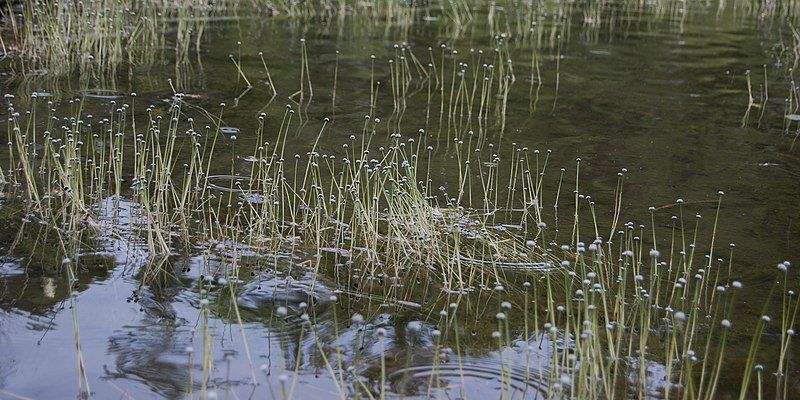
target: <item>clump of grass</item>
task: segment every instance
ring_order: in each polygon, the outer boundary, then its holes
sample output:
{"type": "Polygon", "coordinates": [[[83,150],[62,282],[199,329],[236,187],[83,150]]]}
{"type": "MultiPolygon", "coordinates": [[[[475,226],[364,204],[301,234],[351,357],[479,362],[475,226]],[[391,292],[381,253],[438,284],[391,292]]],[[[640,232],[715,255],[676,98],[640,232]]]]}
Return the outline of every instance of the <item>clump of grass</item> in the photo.
{"type": "MultiPolygon", "coordinates": [[[[244,271],[256,274],[284,254],[303,254],[314,281],[328,275],[339,285],[339,301],[348,300],[348,313],[374,314],[373,303],[419,309],[436,320],[428,393],[443,389],[441,352],[454,347],[460,363],[465,339],[458,327],[480,325],[483,315],[494,315],[491,342],[502,358],[497,373],[504,393],[511,393],[516,380],[514,360],[502,354],[522,338],[529,352],[531,339],[549,343],[553,350],[543,355],[526,352],[524,385],[540,384],[554,397],[594,398],[647,397],[714,398],[720,389],[731,329],[739,324],[733,317],[736,291],[743,286],[731,276],[732,262],[718,258],[717,226],[723,195],[719,193],[709,239],[701,242],[701,216],[684,218],[684,201],[675,201],[676,214],[667,218],[667,238],[662,237],[663,216],[650,209],[649,224],[627,222],[622,204],[625,170],[620,171],[608,221],[598,221],[597,203],[581,187],[581,160],[552,174],[550,154],[518,144],[495,144],[469,129],[475,124],[483,131],[491,108],[495,108],[501,132],[506,100],[515,75],[501,36],[491,65],[480,51],[472,51],[464,58],[486,66],[471,72],[455,50],[443,44],[425,69],[409,45],[397,45],[389,67],[393,126],[370,114],[337,151],[322,151],[332,121],[304,121],[294,107],[286,106],[278,124],[267,124],[267,114],[259,114],[251,148],[243,150],[237,139],[238,130],[224,127],[226,104],[214,112],[193,109],[178,92],[162,116],[150,105],[138,119],[136,94],[108,104],[110,112],[100,117],[86,115],[82,99],[70,100],[66,117],[57,115],[55,104],[32,95],[28,112],[17,111],[14,96],[8,96],[7,161],[3,175],[11,199],[26,205],[29,214],[58,229],[64,271],[73,278],[75,256],[82,245],[76,232],[107,229],[96,205],[103,201],[129,201],[142,211],[131,217],[129,234],[139,236],[153,261],[176,254],[225,253],[226,267],[220,271],[231,312],[244,337],[243,319],[236,298],[244,271]],[[400,128],[413,81],[422,82],[427,92],[426,114],[436,107],[434,94],[439,94],[439,132],[430,133],[423,127],[410,136],[400,128]],[[301,154],[286,151],[294,131],[306,123],[319,127],[313,144],[301,154]],[[442,153],[453,158],[453,182],[437,179],[442,153]],[[415,290],[439,294],[431,304],[418,304],[415,290]],[[459,311],[461,299],[476,299],[478,312],[459,311]],[[653,381],[650,365],[663,366],[663,380],[653,381]],[[246,266],[240,248],[252,253],[246,266]]],[[[350,390],[372,396],[372,391],[349,367],[360,364],[360,349],[348,366],[337,346],[333,352],[318,346],[326,370],[333,376],[342,398],[350,390]]],[[[798,302],[783,286],[777,392],[788,398],[789,351],[798,302]]],[[[210,391],[214,365],[208,324],[211,296],[201,284],[202,396],[210,391]]],[[[757,371],[758,393],[763,391],[760,354],[761,339],[770,318],[759,320],[739,388],[744,398],[753,392],[752,371],[757,371]]],[[[302,42],[299,98],[312,94],[307,51],[302,42]]],[[[380,348],[379,396],[383,396],[392,375],[387,372],[385,348],[380,348]]],[[[292,370],[294,378],[281,379],[280,396],[292,396],[300,367],[298,355],[292,370]]],[[[369,113],[378,109],[379,87],[371,72],[369,113]]],[[[171,272],[159,261],[143,274],[145,281],[171,272]]],[[[301,316],[305,333],[313,334],[314,314],[304,310],[301,316]]],[[[248,347],[244,347],[253,383],[258,381],[248,347]]],[[[244,81],[239,55],[231,59],[244,81]]],[[[267,79],[273,81],[262,57],[267,79]]]]}
{"type": "MultiPolygon", "coordinates": [[[[255,144],[245,169],[232,167],[226,175],[215,175],[213,166],[228,156],[222,142],[235,139],[224,136],[219,123],[202,128],[185,113],[182,97],[177,94],[165,118],[150,113],[141,129],[134,129],[135,96],[123,104],[112,103],[110,115],[98,121],[82,114],[82,101],[73,100],[70,124],[56,127],[52,104],[47,104],[45,126],[36,121],[42,102],[33,98],[30,113],[21,114],[9,103],[9,163],[5,177],[33,214],[63,231],[62,254],[77,254],[78,242],[67,239],[80,229],[101,229],[93,203],[122,195],[143,209],[134,226],[153,257],[221,243],[241,243],[268,259],[282,252],[314,254],[310,265],[315,274],[327,273],[322,261],[327,257],[348,267],[331,272],[336,282],[356,290],[340,294],[358,296],[377,289],[384,300],[407,305],[408,291],[391,285],[381,289],[376,283],[387,279],[396,282],[422,279],[449,297],[488,291],[496,301],[507,301],[509,290],[524,291],[524,306],[502,303],[494,340],[501,351],[522,336],[562,344],[562,349],[535,361],[547,369],[525,365],[552,393],[577,398],[614,398],[628,395],[703,398],[713,398],[719,389],[739,283],[730,276],[731,264],[715,257],[720,193],[705,257],[699,257],[700,215],[690,221],[683,219],[684,201],[676,201],[677,214],[669,219],[668,241],[657,238],[657,211],[651,208],[650,227],[632,222],[621,223],[624,172],[620,173],[607,239],[602,237],[594,200],[580,191],[580,160],[576,163],[573,200],[559,194],[568,187],[565,169],[559,173],[556,190],[546,197],[544,180],[550,154],[513,146],[508,166],[499,155],[473,151],[469,136],[457,141],[451,150],[460,164],[456,189],[436,188],[431,178],[435,148],[423,130],[411,138],[392,133],[381,146],[375,146],[378,119],[367,120],[359,137],[352,135],[338,156],[320,153],[317,145],[327,131],[329,121],[322,121],[316,142],[303,157],[284,152],[296,113],[288,106],[277,131],[269,134],[261,114],[255,144]],[[573,215],[550,220],[544,199],[553,198],[553,210],[574,207],[573,215]],[[647,365],[659,361],[665,370],[663,381],[653,382],[647,365]],[[512,289],[515,274],[522,274],[529,283],[512,289]],[[512,327],[515,317],[523,314],[523,329],[512,327]],[[548,222],[561,228],[548,230],[548,222]]],[[[779,377],[788,372],[786,362],[798,305],[796,296],[782,295],[779,377]]],[[[768,317],[759,320],[747,362],[747,371],[754,370],[768,317]]],[[[461,345],[452,322],[439,327],[437,346],[461,345]]],[[[226,280],[231,298],[235,298],[240,267],[235,260],[226,280]]],[[[743,399],[752,391],[750,371],[740,380],[743,399]]],[[[511,365],[503,364],[499,372],[502,382],[510,382],[511,365]]],[[[776,390],[788,397],[786,382],[779,378],[776,390]]],[[[337,362],[326,366],[334,374],[345,374],[337,362]]],[[[387,380],[384,362],[379,380],[383,389],[387,380]]],[[[288,397],[294,391],[294,380],[282,389],[288,397]]],[[[435,391],[439,380],[432,374],[429,386],[435,391]]],[[[243,325],[237,306],[233,308],[237,323],[243,325]]],[[[213,368],[209,361],[203,361],[205,375],[213,368]]],[[[223,121],[225,105],[213,119],[223,121]]],[[[785,276],[781,292],[789,293],[785,276]]],[[[780,269],[785,274],[790,266],[782,262],[780,269]]],[[[206,344],[202,358],[209,360],[206,344]]]]}
{"type": "Polygon", "coordinates": [[[11,41],[15,44],[14,48],[6,50],[6,54],[18,55],[20,62],[11,65],[23,75],[61,75],[77,72],[82,76],[103,78],[116,76],[118,68],[123,64],[134,65],[154,60],[167,48],[168,30],[176,20],[177,33],[172,37],[176,59],[183,60],[187,58],[191,48],[198,49],[208,17],[225,7],[225,2],[220,5],[203,1],[176,2],[157,0],[138,1],[134,0],[113,1],[95,0],[81,1],[69,0],[56,2],[35,0],[23,2],[18,12],[14,10],[13,2],[8,2],[4,14],[11,23],[11,41]]]}

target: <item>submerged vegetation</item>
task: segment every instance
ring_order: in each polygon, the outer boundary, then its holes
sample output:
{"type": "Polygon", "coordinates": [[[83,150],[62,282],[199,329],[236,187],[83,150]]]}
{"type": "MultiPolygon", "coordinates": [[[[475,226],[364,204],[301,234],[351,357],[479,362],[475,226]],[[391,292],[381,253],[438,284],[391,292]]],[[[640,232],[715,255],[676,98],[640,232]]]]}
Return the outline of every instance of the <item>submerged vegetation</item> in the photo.
{"type": "MultiPolygon", "coordinates": [[[[800,389],[790,378],[798,372],[793,341],[799,304],[797,275],[789,261],[769,260],[771,272],[751,289],[739,251],[720,227],[738,222],[726,208],[730,197],[716,188],[702,200],[630,205],[629,172],[617,160],[606,170],[580,158],[568,162],[529,137],[530,125],[512,125],[544,113],[551,119],[564,102],[563,83],[577,78],[563,72],[573,15],[583,21],[582,39],[591,42],[628,17],[647,11],[649,20],[678,20],[681,27],[692,17],[683,2],[560,3],[494,2],[477,6],[466,1],[430,2],[146,1],[10,2],[4,41],[8,74],[78,76],[89,86],[127,76],[132,83],[142,64],[154,68],[170,52],[168,88],[155,95],[121,94],[115,83],[111,95],[59,97],[44,91],[5,94],[6,142],[0,154],[0,218],[3,222],[0,307],[36,313],[43,304],[50,322],[35,321],[33,329],[47,332],[66,322],[74,345],[59,363],[74,363],[79,398],[131,394],[113,382],[128,378],[167,398],[474,398],[643,398],[688,399],[797,397],[800,389]],[[200,64],[214,21],[242,20],[243,15],[270,16],[303,32],[290,46],[291,59],[251,49],[243,38],[216,68],[237,96],[227,103],[187,92],[194,74],[178,77],[181,66],[200,64]],[[352,55],[338,50],[322,53],[306,30],[315,23],[353,31],[384,29],[385,52],[352,55]],[[421,46],[409,38],[417,25],[434,23],[443,40],[421,46]],[[130,304],[140,314],[111,327],[109,315],[130,304]],[[85,342],[110,331],[99,353],[85,342]],[[462,49],[457,41],[471,35],[479,37],[462,49]],[[613,185],[598,191],[598,174],[613,185]],[[43,294],[28,304],[31,289],[43,294]]],[[[766,67],[760,92],[746,74],[747,113],[730,112],[733,125],[760,124],[769,100],[766,67]]],[[[794,18],[796,5],[736,1],[718,8],[766,19],[794,18]]],[[[788,133],[797,104],[794,85],[784,111],[788,133]]],[[[4,386],[0,380],[0,396],[29,396],[4,386]]]]}

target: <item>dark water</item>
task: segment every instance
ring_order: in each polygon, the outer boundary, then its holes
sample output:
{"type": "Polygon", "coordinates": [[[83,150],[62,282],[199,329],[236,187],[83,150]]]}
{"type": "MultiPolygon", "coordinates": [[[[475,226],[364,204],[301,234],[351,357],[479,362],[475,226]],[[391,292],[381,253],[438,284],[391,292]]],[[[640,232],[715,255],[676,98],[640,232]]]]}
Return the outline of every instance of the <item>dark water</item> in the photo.
{"type": "MultiPolygon", "coordinates": [[[[177,65],[170,47],[162,50],[155,64],[133,66],[114,81],[4,75],[2,92],[16,95],[19,109],[30,91],[49,93],[56,102],[82,95],[85,109],[101,115],[111,111],[110,100],[129,102],[134,91],[138,105],[154,104],[157,113],[167,109],[173,86],[193,105],[216,114],[225,101],[224,125],[238,129],[229,152],[252,148],[258,113],[266,112],[268,126],[279,125],[288,96],[300,87],[301,37],[307,45],[314,97],[294,106],[307,122],[293,133],[287,154],[309,151],[326,116],[334,121],[319,144],[320,151],[335,151],[352,133],[361,131],[365,114],[370,114],[371,55],[375,55],[375,79],[382,83],[374,117],[381,118],[381,130],[411,134],[422,128],[442,147],[435,164],[443,182],[457,178],[455,159],[445,144],[471,130],[509,153],[512,144],[551,151],[554,165],[574,170],[574,159],[580,156],[582,188],[597,200],[600,218],[609,220],[618,170],[628,168],[623,207],[626,215],[646,221],[648,207],[670,207],[678,197],[686,201],[685,212],[712,218],[718,190],[725,191],[717,243],[737,243],[734,275],[748,285],[738,310],[742,320],[755,319],[774,280],[774,263],[798,259],[800,228],[800,156],[793,146],[794,130],[784,133],[784,101],[789,95],[792,38],[785,20],[733,2],[720,6],[715,2],[570,3],[531,7],[523,2],[499,2],[493,11],[488,4],[475,5],[473,20],[458,27],[434,5],[418,10],[408,23],[390,23],[365,17],[294,19],[283,16],[264,17],[240,10],[238,17],[210,20],[200,53],[177,65]],[[427,80],[412,80],[405,109],[398,114],[392,105],[389,62],[404,42],[425,66],[432,56],[439,63],[444,42],[446,66],[465,61],[472,68],[488,61],[497,65],[496,47],[512,59],[515,77],[505,107],[493,102],[487,124],[440,118],[438,97],[427,115],[427,80]],[[748,69],[757,95],[768,75],[769,98],[745,120],[748,69]],[[263,52],[278,94],[273,100],[258,52],[263,52]],[[249,92],[228,55],[234,55],[254,87],[249,92]],[[542,79],[530,67],[535,48],[542,79]],[[332,98],[337,63],[336,98],[332,98]]],[[[501,360],[516,360],[504,397],[535,398],[543,390],[531,376],[540,365],[525,367],[530,347],[545,357],[560,345],[534,336],[498,353],[490,339],[493,312],[480,317],[464,333],[461,356],[438,348],[434,331],[440,322],[425,293],[403,305],[330,300],[339,287],[333,276],[314,276],[303,268],[304,254],[284,254],[270,270],[258,272],[236,294],[243,324],[238,326],[224,285],[209,313],[199,312],[200,271],[226,268],[220,255],[179,256],[168,262],[185,267],[177,280],[140,290],[140,269],[144,264],[143,246],[124,232],[99,238],[75,283],[75,297],[70,299],[65,275],[41,273],[18,254],[5,256],[0,273],[0,398],[56,399],[77,397],[76,325],[93,398],[197,398],[203,348],[201,332],[208,331],[214,369],[211,381],[218,398],[332,398],[340,395],[319,353],[342,346],[341,363],[351,369],[355,397],[378,387],[381,354],[385,355],[388,383],[397,397],[499,398],[501,360]],[[430,386],[433,357],[452,361],[439,367],[439,379],[430,386]],[[298,316],[308,306],[317,323],[308,329],[298,316]],[[362,326],[347,322],[355,309],[367,316],[362,326]],[[289,317],[276,317],[277,307],[287,307],[289,317]]],[[[664,366],[655,361],[647,369],[654,379],[664,375],[664,366]]],[[[6,248],[18,232],[10,229],[2,235],[6,248]]],[[[137,210],[123,202],[121,219],[137,210]]],[[[742,368],[736,358],[730,369],[742,368]]]]}

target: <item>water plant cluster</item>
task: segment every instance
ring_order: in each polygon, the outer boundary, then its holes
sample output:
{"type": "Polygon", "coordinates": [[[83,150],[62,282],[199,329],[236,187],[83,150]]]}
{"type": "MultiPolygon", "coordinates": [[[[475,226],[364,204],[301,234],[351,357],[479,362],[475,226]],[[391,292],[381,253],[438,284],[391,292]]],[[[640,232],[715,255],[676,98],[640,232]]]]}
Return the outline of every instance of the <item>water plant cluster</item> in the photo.
{"type": "MultiPolygon", "coordinates": [[[[209,22],[219,19],[278,16],[289,20],[337,25],[341,29],[372,29],[376,22],[398,29],[397,39],[404,39],[414,24],[442,20],[448,28],[443,34],[450,38],[462,37],[476,25],[486,24],[492,32],[510,32],[520,37],[533,30],[538,23],[552,21],[554,26],[567,27],[573,22],[567,18],[577,7],[571,2],[540,2],[513,0],[473,3],[462,0],[441,2],[417,1],[400,2],[381,0],[364,1],[332,0],[299,1],[279,0],[217,0],[213,1],[133,0],[116,1],[90,0],[6,2],[1,12],[4,31],[0,38],[0,45],[9,68],[23,75],[61,75],[78,72],[86,78],[108,78],[124,74],[124,65],[149,65],[169,54],[178,64],[185,63],[191,54],[200,57],[204,33],[209,22]]],[[[594,41],[603,29],[614,29],[624,19],[642,12],[650,13],[653,20],[676,18],[684,21],[691,17],[692,5],[662,0],[654,2],[621,1],[617,10],[607,15],[605,2],[592,2],[583,11],[584,37],[594,41]]],[[[717,14],[731,12],[743,16],[757,15],[764,20],[771,21],[795,17],[800,12],[794,1],[777,4],[748,0],[717,3],[717,14]]],[[[550,40],[557,39],[552,33],[550,40]]]]}
{"type": "MultiPolygon", "coordinates": [[[[350,296],[357,305],[337,318],[357,324],[383,306],[408,307],[438,314],[433,344],[437,354],[449,350],[460,356],[465,327],[491,316],[497,324],[490,341],[500,352],[500,391],[514,397],[539,391],[550,397],[591,398],[638,396],[715,398],[724,374],[729,333],[735,322],[735,297],[742,284],[731,277],[733,246],[719,257],[715,235],[722,192],[712,218],[710,238],[701,239],[701,214],[685,218],[681,199],[675,204],[677,214],[666,216],[651,208],[649,225],[626,222],[621,207],[625,171],[620,173],[611,222],[598,222],[596,202],[580,189],[580,159],[568,178],[566,169],[549,172],[550,153],[513,144],[508,157],[501,157],[494,145],[468,132],[443,143],[423,130],[409,136],[382,133],[380,118],[365,116],[363,126],[335,151],[321,151],[318,144],[331,121],[321,121],[316,141],[304,154],[286,154],[285,148],[297,118],[295,108],[288,106],[277,124],[266,124],[266,114],[259,115],[252,149],[235,148],[240,131],[222,126],[225,108],[191,116],[181,93],[176,93],[165,116],[155,116],[152,106],[137,114],[136,96],[112,104],[108,116],[84,115],[81,98],[70,101],[62,117],[51,102],[33,96],[30,110],[18,111],[8,96],[7,163],[2,178],[6,188],[6,202],[20,204],[14,215],[26,224],[46,226],[48,233],[37,237],[54,241],[63,257],[60,268],[74,281],[90,239],[103,233],[137,245],[130,255],[144,262],[138,272],[143,288],[187,271],[173,260],[181,255],[201,254],[199,293],[201,314],[212,313],[214,303],[225,301],[241,327],[237,294],[288,255],[304,254],[302,264],[313,277],[328,276],[337,284],[328,301],[341,302],[350,296]],[[456,158],[460,177],[454,182],[437,182],[434,159],[438,150],[456,158]],[[413,301],[417,290],[437,292],[436,301],[424,305],[413,301]],[[502,349],[522,346],[523,360],[506,360],[502,349]],[[460,305],[476,298],[489,304],[476,308],[460,305]],[[550,172],[558,175],[554,188],[544,184],[550,172]],[[541,352],[542,343],[549,343],[551,351],[541,352]],[[666,228],[656,228],[666,218],[666,228]]],[[[739,382],[742,399],[771,387],[778,396],[788,396],[788,355],[798,303],[789,283],[790,263],[779,264],[780,316],[763,316],[754,329],[750,355],[739,382]],[[775,363],[764,363],[777,374],[767,380],[759,348],[765,329],[780,325],[780,351],[775,363]]],[[[377,385],[359,380],[347,364],[359,365],[358,355],[345,363],[341,348],[318,348],[318,354],[341,396],[385,396],[390,372],[382,362],[377,385]]],[[[303,322],[302,331],[314,335],[314,307],[320,300],[312,277],[307,298],[292,311],[303,322]]],[[[200,392],[207,394],[214,360],[204,359],[200,392]]],[[[426,391],[441,388],[435,358],[426,391]]],[[[280,318],[290,318],[286,305],[274,310],[280,318]]],[[[253,364],[252,383],[260,382],[253,364]]],[[[380,327],[368,334],[384,337],[380,327]]]]}

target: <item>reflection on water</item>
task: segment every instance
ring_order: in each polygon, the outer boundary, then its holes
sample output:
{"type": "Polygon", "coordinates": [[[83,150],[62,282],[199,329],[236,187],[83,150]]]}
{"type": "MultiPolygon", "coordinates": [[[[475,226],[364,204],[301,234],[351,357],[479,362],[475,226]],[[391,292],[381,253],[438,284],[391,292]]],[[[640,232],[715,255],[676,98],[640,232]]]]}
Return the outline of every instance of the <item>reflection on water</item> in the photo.
{"type": "Polygon", "coordinates": [[[107,352],[114,356],[114,364],[105,365],[103,379],[116,380],[132,380],[167,398],[181,398],[187,390],[188,374],[194,373],[188,364],[189,355],[186,349],[191,346],[191,329],[187,327],[178,327],[171,323],[164,323],[133,325],[123,326],[108,339],[107,352]]]}

